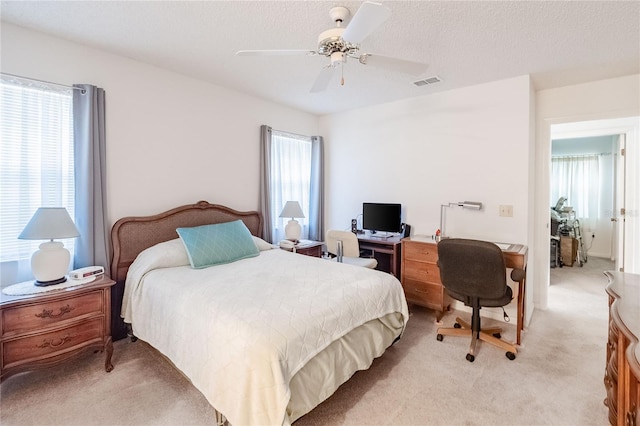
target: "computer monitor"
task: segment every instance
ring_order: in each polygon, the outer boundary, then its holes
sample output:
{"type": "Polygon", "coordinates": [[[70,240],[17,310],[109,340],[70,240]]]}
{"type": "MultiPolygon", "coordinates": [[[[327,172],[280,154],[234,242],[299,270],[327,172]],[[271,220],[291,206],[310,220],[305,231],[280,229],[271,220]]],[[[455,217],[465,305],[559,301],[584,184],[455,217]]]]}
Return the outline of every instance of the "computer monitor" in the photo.
{"type": "Polygon", "coordinates": [[[377,203],[365,202],[363,205],[363,228],[375,232],[399,232],[402,230],[401,209],[401,204],[395,203],[377,203]]]}

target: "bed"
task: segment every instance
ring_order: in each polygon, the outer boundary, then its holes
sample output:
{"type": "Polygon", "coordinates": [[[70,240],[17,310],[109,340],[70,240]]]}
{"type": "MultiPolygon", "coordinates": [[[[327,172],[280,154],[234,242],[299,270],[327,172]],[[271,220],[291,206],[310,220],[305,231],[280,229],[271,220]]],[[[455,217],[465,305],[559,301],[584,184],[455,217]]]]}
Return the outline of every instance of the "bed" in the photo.
{"type": "MultiPolygon", "coordinates": [[[[357,371],[365,369],[402,335],[409,317],[403,290],[398,280],[390,274],[281,250],[261,239],[262,217],[258,212],[243,212],[203,201],[147,217],[127,217],[116,222],[112,229],[113,257],[111,267],[112,279],[125,282],[121,314],[136,337],[148,343],[173,363],[207,399],[219,414],[218,423],[226,421],[233,425],[289,425],[327,398],[357,371]],[[252,252],[248,256],[203,266],[197,262],[200,255],[208,256],[220,248],[197,251],[193,248],[208,238],[216,243],[226,238],[252,252]],[[218,232],[214,237],[202,237],[202,229],[218,232]]],[[[237,249],[232,247],[224,250],[223,256],[237,249]]]]}

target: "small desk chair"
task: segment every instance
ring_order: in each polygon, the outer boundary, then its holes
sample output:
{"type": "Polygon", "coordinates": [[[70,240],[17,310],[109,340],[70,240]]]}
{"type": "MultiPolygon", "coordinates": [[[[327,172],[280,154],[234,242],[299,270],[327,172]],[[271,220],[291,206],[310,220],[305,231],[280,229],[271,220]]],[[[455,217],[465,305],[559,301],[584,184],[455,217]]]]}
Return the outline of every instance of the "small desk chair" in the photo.
{"type": "MultiPolygon", "coordinates": [[[[437,328],[437,340],[442,341],[444,335],[461,336],[471,336],[472,340],[466,359],[471,362],[475,361],[476,346],[478,339],[506,350],[506,357],[511,360],[515,359],[517,351],[515,346],[500,339],[501,328],[482,329],[480,321],[480,308],[485,307],[503,307],[511,302],[513,294],[506,281],[506,268],[502,250],[495,244],[484,241],[451,238],[442,240],[438,244],[438,264],[442,284],[449,295],[473,309],[471,325],[457,317],[453,328],[437,328]]],[[[515,281],[519,281],[524,278],[524,271],[520,269],[514,269],[511,274],[511,278],[515,281]]]]}
{"type": "Polygon", "coordinates": [[[364,258],[360,257],[360,252],[358,240],[356,235],[350,231],[330,230],[326,233],[325,243],[326,243],[328,252],[335,257],[333,259],[339,262],[351,264],[366,267],[371,269],[375,269],[377,265],[377,260],[374,258],[364,258]],[[339,247],[342,246],[342,253],[339,253],[339,247]]]}

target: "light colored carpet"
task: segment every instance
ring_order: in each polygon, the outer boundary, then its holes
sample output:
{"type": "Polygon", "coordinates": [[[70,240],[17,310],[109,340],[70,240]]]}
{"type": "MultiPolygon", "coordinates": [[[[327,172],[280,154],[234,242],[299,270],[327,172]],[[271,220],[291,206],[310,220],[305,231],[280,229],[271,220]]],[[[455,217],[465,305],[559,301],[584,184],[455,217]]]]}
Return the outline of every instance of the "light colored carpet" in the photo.
{"type": "MultiPolygon", "coordinates": [[[[523,347],[514,361],[509,361],[501,350],[486,344],[480,346],[474,364],[465,360],[469,342],[467,338],[446,337],[442,343],[436,340],[435,314],[430,310],[414,307],[405,335],[367,370],[357,373],[330,398],[297,422],[296,426],[323,425],[608,425],[603,380],[607,334],[607,297],[604,290],[607,281],[601,272],[614,266],[604,259],[590,258],[583,268],[556,268],[551,270],[552,281],[549,310],[535,311],[530,326],[523,336],[523,347]]],[[[0,385],[0,422],[3,426],[18,425],[192,425],[216,424],[214,412],[205,399],[173,366],[145,343],[122,340],[114,344],[114,369],[110,374],[103,371],[103,354],[91,354],[63,366],[13,376],[0,385]]],[[[502,337],[514,341],[515,327],[507,323],[502,337]]],[[[451,325],[456,312],[444,316],[445,325],[451,325]]],[[[497,322],[483,319],[484,326],[497,322]]]]}

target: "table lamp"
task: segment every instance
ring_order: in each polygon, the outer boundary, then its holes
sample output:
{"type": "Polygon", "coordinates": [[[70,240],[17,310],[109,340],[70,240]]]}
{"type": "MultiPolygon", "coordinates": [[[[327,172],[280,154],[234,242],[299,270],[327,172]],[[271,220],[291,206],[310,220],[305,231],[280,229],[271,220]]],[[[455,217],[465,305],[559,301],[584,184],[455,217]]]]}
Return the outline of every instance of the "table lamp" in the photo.
{"type": "Polygon", "coordinates": [[[473,201],[463,201],[459,202],[451,202],[447,204],[441,204],[440,223],[440,229],[439,227],[440,234],[437,239],[445,238],[444,234],[444,228],[445,224],[444,222],[445,212],[445,208],[454,207],[461,207],[464,209],[482,210],[482,203],[473,201]]]}
{"type": "Polygon", "coordinates": [[[46,286],[65,282],[70,260],[70,253],[61,242],[52,241],[56,239],[78,237],[80,234],[65,208],[61,207],[40,207],[35,213],[18,238],[29,240],[42,240],[46,239],[50,240],[39,245],[39,249],[31,257],[31,268],[36,280],[34,284],[38,286],[46,286]]]}
{"type": "Polygon", "coordinates": [[[303,218],[305,217],[298,201],[287,201],[279,217],[284,218],[292,218],[287,224],[285,228],[285,238],[294,242],[298,241],[301,235],[301,227],[299,223],[294,218],[303,218]]]}

